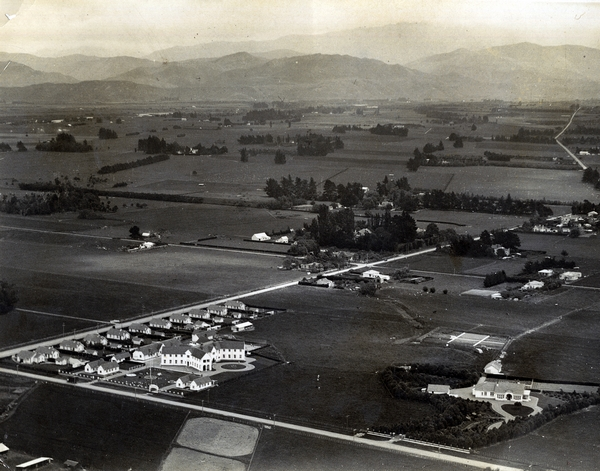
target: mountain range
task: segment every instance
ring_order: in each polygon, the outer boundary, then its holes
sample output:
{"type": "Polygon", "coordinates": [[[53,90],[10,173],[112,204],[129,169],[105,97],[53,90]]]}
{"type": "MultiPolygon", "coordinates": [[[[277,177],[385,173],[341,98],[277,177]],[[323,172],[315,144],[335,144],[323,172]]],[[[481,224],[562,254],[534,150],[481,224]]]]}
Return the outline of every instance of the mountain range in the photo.
{"type": "MultiPolygon", "coordinates": [[[[52,58],[23,54],[0,53],[0,99],[5,102],[62,103],[149,102],[159,100],[200,101],[204,100],[285,101],[363,100],[408,98],[415,101],[427,99],[438,100],[499,99],[508,100],[568,100],[597,98],[600,94],[600,49],[572,45],[550,46],[522,43],[475,49],[462,48],[424,57],[421,52],[428,42],[418,44],[406,24],[400,32],[397,24],[382,28],[370,28],[315,36],[309,48],[305,38],[291,36],[278,41],[222,43],[166,49],[144,58],[123,56],[105,57],[74,55],[52,58]],[[366,54],[353,55],[343,54],[343,50],[356,49],[361,43],[366,54]],[[405,35],[392,48],[390,38],[401,33],[405,35]],[[398,60],[380,60],[393,55],[406,59],[401,66],[398,60]],[[372,47],[373,37],[383,45],[380,49],[372,47]],[[324,51],[319,53],[310,51],[311,47],[324,51]],[[350,38],[352,44],[341,47],[350,38]],[[228,53],[214,58],[217,52],[228,53]]],[[[422,26],[414,26],[421,33],[422,26]]]]}

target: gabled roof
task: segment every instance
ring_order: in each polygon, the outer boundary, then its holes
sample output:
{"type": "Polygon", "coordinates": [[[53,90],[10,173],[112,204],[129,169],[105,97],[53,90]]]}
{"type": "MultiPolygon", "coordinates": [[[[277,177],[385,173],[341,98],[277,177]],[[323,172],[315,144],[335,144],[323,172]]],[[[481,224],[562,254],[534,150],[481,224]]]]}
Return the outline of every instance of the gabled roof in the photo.
{"type": "Polygon", "coordinates": [[[241,341],[225,340],[220,340],[222,341],[215,342],[217,348],[220,349],[242,349],[242,351],[245,347],[245,342],[241,341]]]}

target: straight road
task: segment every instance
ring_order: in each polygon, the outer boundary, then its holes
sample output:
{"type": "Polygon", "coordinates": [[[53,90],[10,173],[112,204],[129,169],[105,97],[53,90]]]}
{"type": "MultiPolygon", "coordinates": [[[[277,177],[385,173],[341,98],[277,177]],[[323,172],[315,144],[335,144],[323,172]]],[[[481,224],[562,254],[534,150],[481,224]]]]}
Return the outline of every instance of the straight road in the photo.
{"type": "MultiPolygon", "coordinates": [[[[371,440],[353,435],[346,435],[294,424],[216,409],[177,401],[156,396],[149,393],[138,393],[134,391],[111,389],[102,387],[94,382],[88,383],[69,383],[61,378],[47,377],[30,373],[21,372],[18,374],[34,379],[57,384],[68,385],[88,390],[112,394],[133,399],[146,401],[151,403],[170,406],[197,412],[205,412],[227,418],[243,420],[260,425],[264,425],[296,431],[318,437],[336,440],[351,444],[362,444],[388,451],[402,453],[422,458],[453,463],[480,469],[492,469],[500,471],[522,471],[526,468],[500,465],[475,459],[447,454],[442,451],[431,451],[414,448],[400,444],[396,441],[387,441],[371,440]]],[[[0,373],[15,374],[15,371],[0,367],[0,373]]]]}

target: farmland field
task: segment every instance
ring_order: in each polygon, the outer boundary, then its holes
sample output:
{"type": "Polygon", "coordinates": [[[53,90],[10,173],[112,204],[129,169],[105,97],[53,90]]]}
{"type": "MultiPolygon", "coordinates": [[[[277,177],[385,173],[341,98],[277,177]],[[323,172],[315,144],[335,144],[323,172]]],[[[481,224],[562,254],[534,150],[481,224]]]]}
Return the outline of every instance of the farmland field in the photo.
{"type": "MultiPolygon", "coordinates": [[[[19,182],[47,181],[66,176],[83,186],[100,167],[144,158],[137,141],[151,134],[185,145],[228,146],[229,152],[223,155],[173,155],[166,161],[101,176],[108,181],[94,183],[96,189],[111,190],[116,183],[127,184],[117,190],[203,197],[203,204],[185,204],[117,197],[109,199],[119,210],[100,219],[78,219],[74,213],[32,217],[0,215],[0,278],[16,284],[20,299],[15,311],[0,317],[0,348],[92,326],[114,319],[125,319],[301,278],[301,272],[278,270],[288,247],[245,242],[253,233],[298,229],[316,217],[311,213],[250,207],[271,202],[264,192],[266,178],[315,178],[319,191],[327,178],[338,184],[357,181],[372,189],[385,177],[406,177],[413,188],[565,202],[555,213],[568,212],[571,201],[597,201],[599,192],[581,182],[582,171],[507,167],[421,167],[414,173],[405,168],[415,148],[441,141],[446,148],[437,155],[479,157],[487,150],[541,159],[565,157],[558,146],[490,141],[491,135],[515,133],[538,115],[499,117],[471,131],[471,124],[433,124],[409,104],[381,106],[381,115],[305,115],[300,122],[253,126],[242,122],[238,104],[208,104],[205,110],[233,120],[235,126],[218,128],[213,122],[136,116],[144,111],[177,111],[171,104],[95,111],[123,117],[123,125],[106,119],[104,125],[119,132],[118,140],[98,140],[99,122],[66,129],[80,141],[87,138],[94,150],[87,154],[37,152],[34,145],[57,135],[63,124],[35,122],[18,125],[0,124],[0,142],[23,141],[30,151],[4,153],[0,162],[0,193],[18,192],[19,182]],[[249,163],[240,162],[238,138],[243,134],[271,134],[277,138],[317,131],[330,137],[335,124],[359,124],[365,127],[395,121],[409,125],[408,137],[378,136],[363,130],[339,134],[346,146],[324,157],[297,156],[293,142],[281,148],[288,154],[285,166],[273,163],[274,146],[247,146],[267,149],[267,153],[249,156],[249,163]],[[136,224],[143,231],[158,232],[167,247],[133,253],[122,252],[122,247],[136,243],[129,238],[129,229],[136,224]],[[457,150],[447,138],[452,131],[473,139],[457,150]],[[210,236],[209,247],[180,246],[210,236]]],[[[381,268],[388,274],[407,265],[413,273],[434,277],[422,285],[389,282],[373,297],[363,297],[354,292],[296,286],[247,298],[248,302],[287,310],[255,321],[255,331],[239,334],[243,338],[268,342],[285,361],[221,383],[218,388],[185,397],[190,401],[300,424],[346,431],[426,417],[433,413],[431,405],[393,399],[380,382],[378,372],[392,364],[433,363],[480,370],[498,351],[479,352],[471,345],[445,344],[427,339],[430,332],[463,332],[511,339],[503,365],[505,373],[542,379],[599,382],[598,291],[568,286],[515,303],[459,295],[470,288],[481,288],[485,274],[502,270],[516,275],[526,261],[568,253],[585,276],[577,285],[598,288],[600,249],[595,237],[572,238],[519,233],[522,249],[547,252],[522,259],[506,260],[458,258],[436,253],[391,263],[381,268]]],[[[52,449],[58,459],[76,456],[90,468],[159,469],[180,469],[205,460],[204,467],[244,469],[246,461],[224,461],[223,454],[174,440],[186,418],[185,414],[99,394],[89,398],[75,390],[41,385],[9,421],[0,424],[7,445],[42,454],[52,449]],[[114,452],[110,457],[96,446],[101,442],[114,452]]],[[[427,461],[329,442],[272,429],[261,430],[252,469],[390,469],[432,467],[427,461]]],[[[528,217],[422,210],[412,214],[421,229],[433,221],[441,228],[477,236],[483,230],[520,226],[528,217]]],[[[528,463],[525,455],[556,469],[584,469],[596,458],[593,451],[582,457],[580,468],[563,464],[527,447],[538,446],[550,455],[558,453],[542,443],[541,430],[546,430],[558,450],[568,449],[561,433],[579,433],[568,416],[519,441],[515,458],[528,463]]],[[[34,118],[61,119],[67,110],[38,109],[34,118]]],[[[514,457],[502,445],[484,452],[501,459],[514,457]]],[[[593,427],[596,410],[584,416],[586,427],[593,427]]],[[[436,462],[435,469],[457,469],[452,465],[436,462]]]]}

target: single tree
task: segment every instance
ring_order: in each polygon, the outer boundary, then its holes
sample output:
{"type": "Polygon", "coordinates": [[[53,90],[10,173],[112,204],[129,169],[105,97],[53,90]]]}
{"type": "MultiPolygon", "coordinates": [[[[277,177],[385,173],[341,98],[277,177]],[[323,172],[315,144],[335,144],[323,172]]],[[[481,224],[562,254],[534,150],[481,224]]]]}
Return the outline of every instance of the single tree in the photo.
{"type": "Polygon", "coordinates": [[[14,285],[9,283],[5,281],[0,280],[0,314],[6,313],[12,310],[18,301],[18,295],[14,285]]]}

